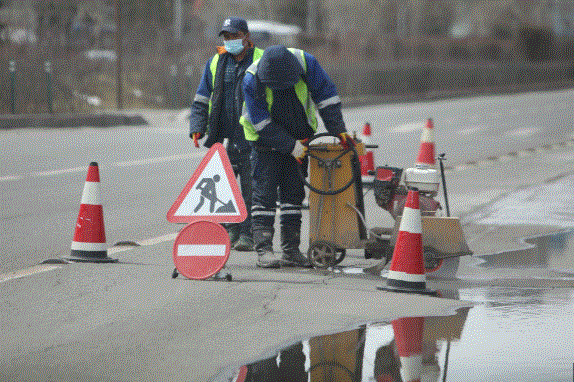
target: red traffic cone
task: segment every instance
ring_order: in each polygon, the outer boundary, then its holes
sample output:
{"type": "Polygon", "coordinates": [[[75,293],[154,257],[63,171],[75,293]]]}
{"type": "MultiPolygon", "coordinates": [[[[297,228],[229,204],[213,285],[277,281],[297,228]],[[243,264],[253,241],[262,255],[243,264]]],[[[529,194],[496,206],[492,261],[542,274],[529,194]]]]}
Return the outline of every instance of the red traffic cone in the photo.
{"type": "MultiPolygon", "coordinates": [[[[366,150],[364,155],[363,155],[359,157],[361,164],[361,174],[363,177],[365,176],[369,176],[371,177],[375,175],[369,174],[369,171],[374,171],[374,155],[372,151],[370,150],[366,150]]],[[[372,179],[367,179],[370,180],[372,183],[372,179]]]]}
{"type": "Polygon", "coordinates": [[[376,287],[378,289],[399,292],[406,292],[436,295],[436,291],[426,289],[426,283],[424,265],[422,239],[422,227],[421,214],[419,206],[419,192],[415,189],[410,189],[408,193],[404,208],[394,249],[390,267],[387,277],[387,286],[376,287]]]}
{"type": "Polygon", "coordinates": [[[118,259],[112,259],[107,256],[107,248],[105,234],[103,215],[103,209],[100,200],[100,183],[98,165],[96,162],[91,162],[88,171],[81,200],[81,204],[78,216],[71,248],[71,256],[67,257],[67,260],[87,262],[116,262],[118,259]]]}
{"type": "Polygon", "coordinates": [[[363,128],[362,136],[370,136],[371,134],[371,127],[369,122],[366,122],[363,128]]]}
{"type": "Polygon", "coordinates": [[[435,158],[434,135],[434,131],[433,122],[431,118],[429,118],[422,132],[421,137],[421,142],[418,155],[416,161],[415,165],[431,167],[435,167],[435,158]]]}
{"type": "MultiPolygon", "coordinates": [[[[365,148],[365,154],[359,157],[361,168],[362,183],[372,183],[374,179],[374,175],[369,174],[369,171],[374,171],[374,154],[372,150],[365,148]]],[[[371,134],[371,127],[369,122],[366,122],[363,128],[361,139],[365,146],[372,144],[370,138],[371,134]]]]}
{"type": "Polygon", "coordinates": [[[395,342],[401,363],[401,367],[400,372],[402,381],[407,382],[420,382],[422,371],[422,347],[424,324],[424,317],[407,317],[392,321],[392,325],[395,337],[395,342]]]}

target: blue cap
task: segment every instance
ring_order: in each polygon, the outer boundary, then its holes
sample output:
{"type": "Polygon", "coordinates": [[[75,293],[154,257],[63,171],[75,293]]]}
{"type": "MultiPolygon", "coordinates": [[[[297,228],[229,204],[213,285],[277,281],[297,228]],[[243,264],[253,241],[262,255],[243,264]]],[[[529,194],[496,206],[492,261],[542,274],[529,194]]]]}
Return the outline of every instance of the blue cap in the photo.
{"type": "Polygon", "coordinates": [[[219,34],[220,35],[225,32],[236,33],[241,31],[245,33],[249,32],[247,23],[245,19],[235,17],[231,17],[226,19],[223,23],[222,29],[219,34]]]}

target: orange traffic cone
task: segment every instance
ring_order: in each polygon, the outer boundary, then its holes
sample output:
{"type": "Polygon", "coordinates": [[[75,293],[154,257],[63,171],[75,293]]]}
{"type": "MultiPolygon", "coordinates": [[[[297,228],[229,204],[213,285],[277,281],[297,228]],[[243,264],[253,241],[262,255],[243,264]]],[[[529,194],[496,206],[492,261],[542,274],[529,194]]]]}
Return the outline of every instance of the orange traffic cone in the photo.
{"type": "MultiPolygon", "coordinates": [[[[363,184],[368,183],[372,183],[374,179],[374,175],[369,174],[369,171],[374,171],[374,154],[372,150],[365,148],[365,154],[359,157],[361,165],[361,172],[362,180],[363,184]]],[[[363,128],[361,139],[365,146],[371,145],[370,137],[371,135],[371,127],[369,122],[366,122],[363,128]]]]}
{"type": "Polygon", "coordinates": [[[435,155],[433,122],[431,118],[429,118],[422,132],[421,137],[421,142],[419,152],[416,161],[415,165],[430,167],[435,167],[435,155]]]}
{"type": "Polygon", "coordinates": [[[419,194],[418,190],[413,188],[409,190],[405,204],[394,249],[390,267],[387,277],[387,285],[378,287],[376,289],[399,292],[409,292],[435,295],[436,291],[426,289],[426,283],[424,265],[422,241],[422,227],[421,214],[419,206],[419,194]]]}
{"type": "Polygon", "coordinates": [[[424,317],[407,317],[392,321],[392,325],[395,337],[395,342],[401,363],[400,375],[403,382],[420,382],[422,370],[422,347],[424,323],[424,317]]]}
{"type": "Polygon", "coordinates": [[[100,183],[98,165],[96,162],[91,162],[88,171],[81,200],[81,204],[78,216],[71,248],[71,256],[67,257],[67,260],[87,262],[116,262],[118,259],[112,259],[107,256],[107,248],[105,234],[103,215],[103,209],[100,200],[100,183]]]}

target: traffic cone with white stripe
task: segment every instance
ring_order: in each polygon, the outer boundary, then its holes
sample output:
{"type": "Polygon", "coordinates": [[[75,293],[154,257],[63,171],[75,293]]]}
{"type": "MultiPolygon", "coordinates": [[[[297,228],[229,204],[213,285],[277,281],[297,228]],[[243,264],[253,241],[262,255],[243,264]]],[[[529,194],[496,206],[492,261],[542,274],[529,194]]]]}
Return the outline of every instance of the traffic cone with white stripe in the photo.
{"type": "Polygon", "coordinates": [[[80,208],[78,216],[71,248],[71,256],[67,257],[68,260],[86,262],[116,262],[117,259],[108,258],[103,215],[103,210],[100,199],[100,184],[98,164],[91,161],[88,171],[83,191],[80,208]]]}
{"type": "Polygon", "coordinates": [[[390,266],[387,276],[387,285],[378,287],[376,289],[398,292],[406,292],[436,295],[436,291],[430,290],[426,288],[426,282],[424,264],[422,238],[422,225],[421,214],[419,204],[419,193],[416,188],[412,188],[408,192],[402,216],[390,266]]]}
{"type": "Polygon", "coordinates": [[[400,371],[402,382],[420,382],[422,371],[422,347],[424,324],[424,317],[407,317],[391,321],[395,338],[395,343],[400,358],[401,366],[400,371]]]}
{"type": "MultiPolygon", "coordinates": [[[[361,165],[361,169],[362,183],[373,183],[374,179],[374,175],[369,174],[369,171],[374,171],[374,155],[373,151],[365,147],[365,154],[359,157],[361,165]]],[[[365,122],[361,136],[361,140],[365,146],[371,145],[371,139],[370,141],[371,131],[371,127],[369,122],[365,122]]]]}
{"type": "Polygon", "coordinates": [[[430,117],[426,123],[421,135],[421,142],[418,155],[416,161],[415,165],[433,168],[435,167],[435,154],[434,131],[433,121],[430,117]]]}

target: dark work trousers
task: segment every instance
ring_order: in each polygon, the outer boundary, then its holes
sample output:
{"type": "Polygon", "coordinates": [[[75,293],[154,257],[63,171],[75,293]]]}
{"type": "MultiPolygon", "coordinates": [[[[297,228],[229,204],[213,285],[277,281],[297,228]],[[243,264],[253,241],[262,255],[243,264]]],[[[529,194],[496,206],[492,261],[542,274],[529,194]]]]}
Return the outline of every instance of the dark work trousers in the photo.
{"type": "Polygon", "coordinates": [[[250,157],[251,150],[250,146],[240,152],[235,146],[230,144],[227,149],[227,153],[234,171],[235,176],[239,177],[239,181],[242,197],[243,197],[247,212],[247,217],[242,223],[234,223],[224,224],[227,229],[239,226],[240,234],[245,236],[252,237],[252,217],[251,213],[252,201],[252,175],[250,157]]]}
{"type": "MultiPolygon", "coordinates": [[[[301,207],[305,195],[304,184],[298,175],[297,164],[293,156],[275,151],[264,151],[254,148],[251,154],[251,160],[253,179],[253,191],[252,210],[253,230],[268,231],[273,232],[275,219],[277,198],[279,197],[280,207],[280,223],[282,232],[290,232],[299,238],[301,226],[301,207]]],[[[307,160],[301,167],[306,169],[307,160]]]]}

